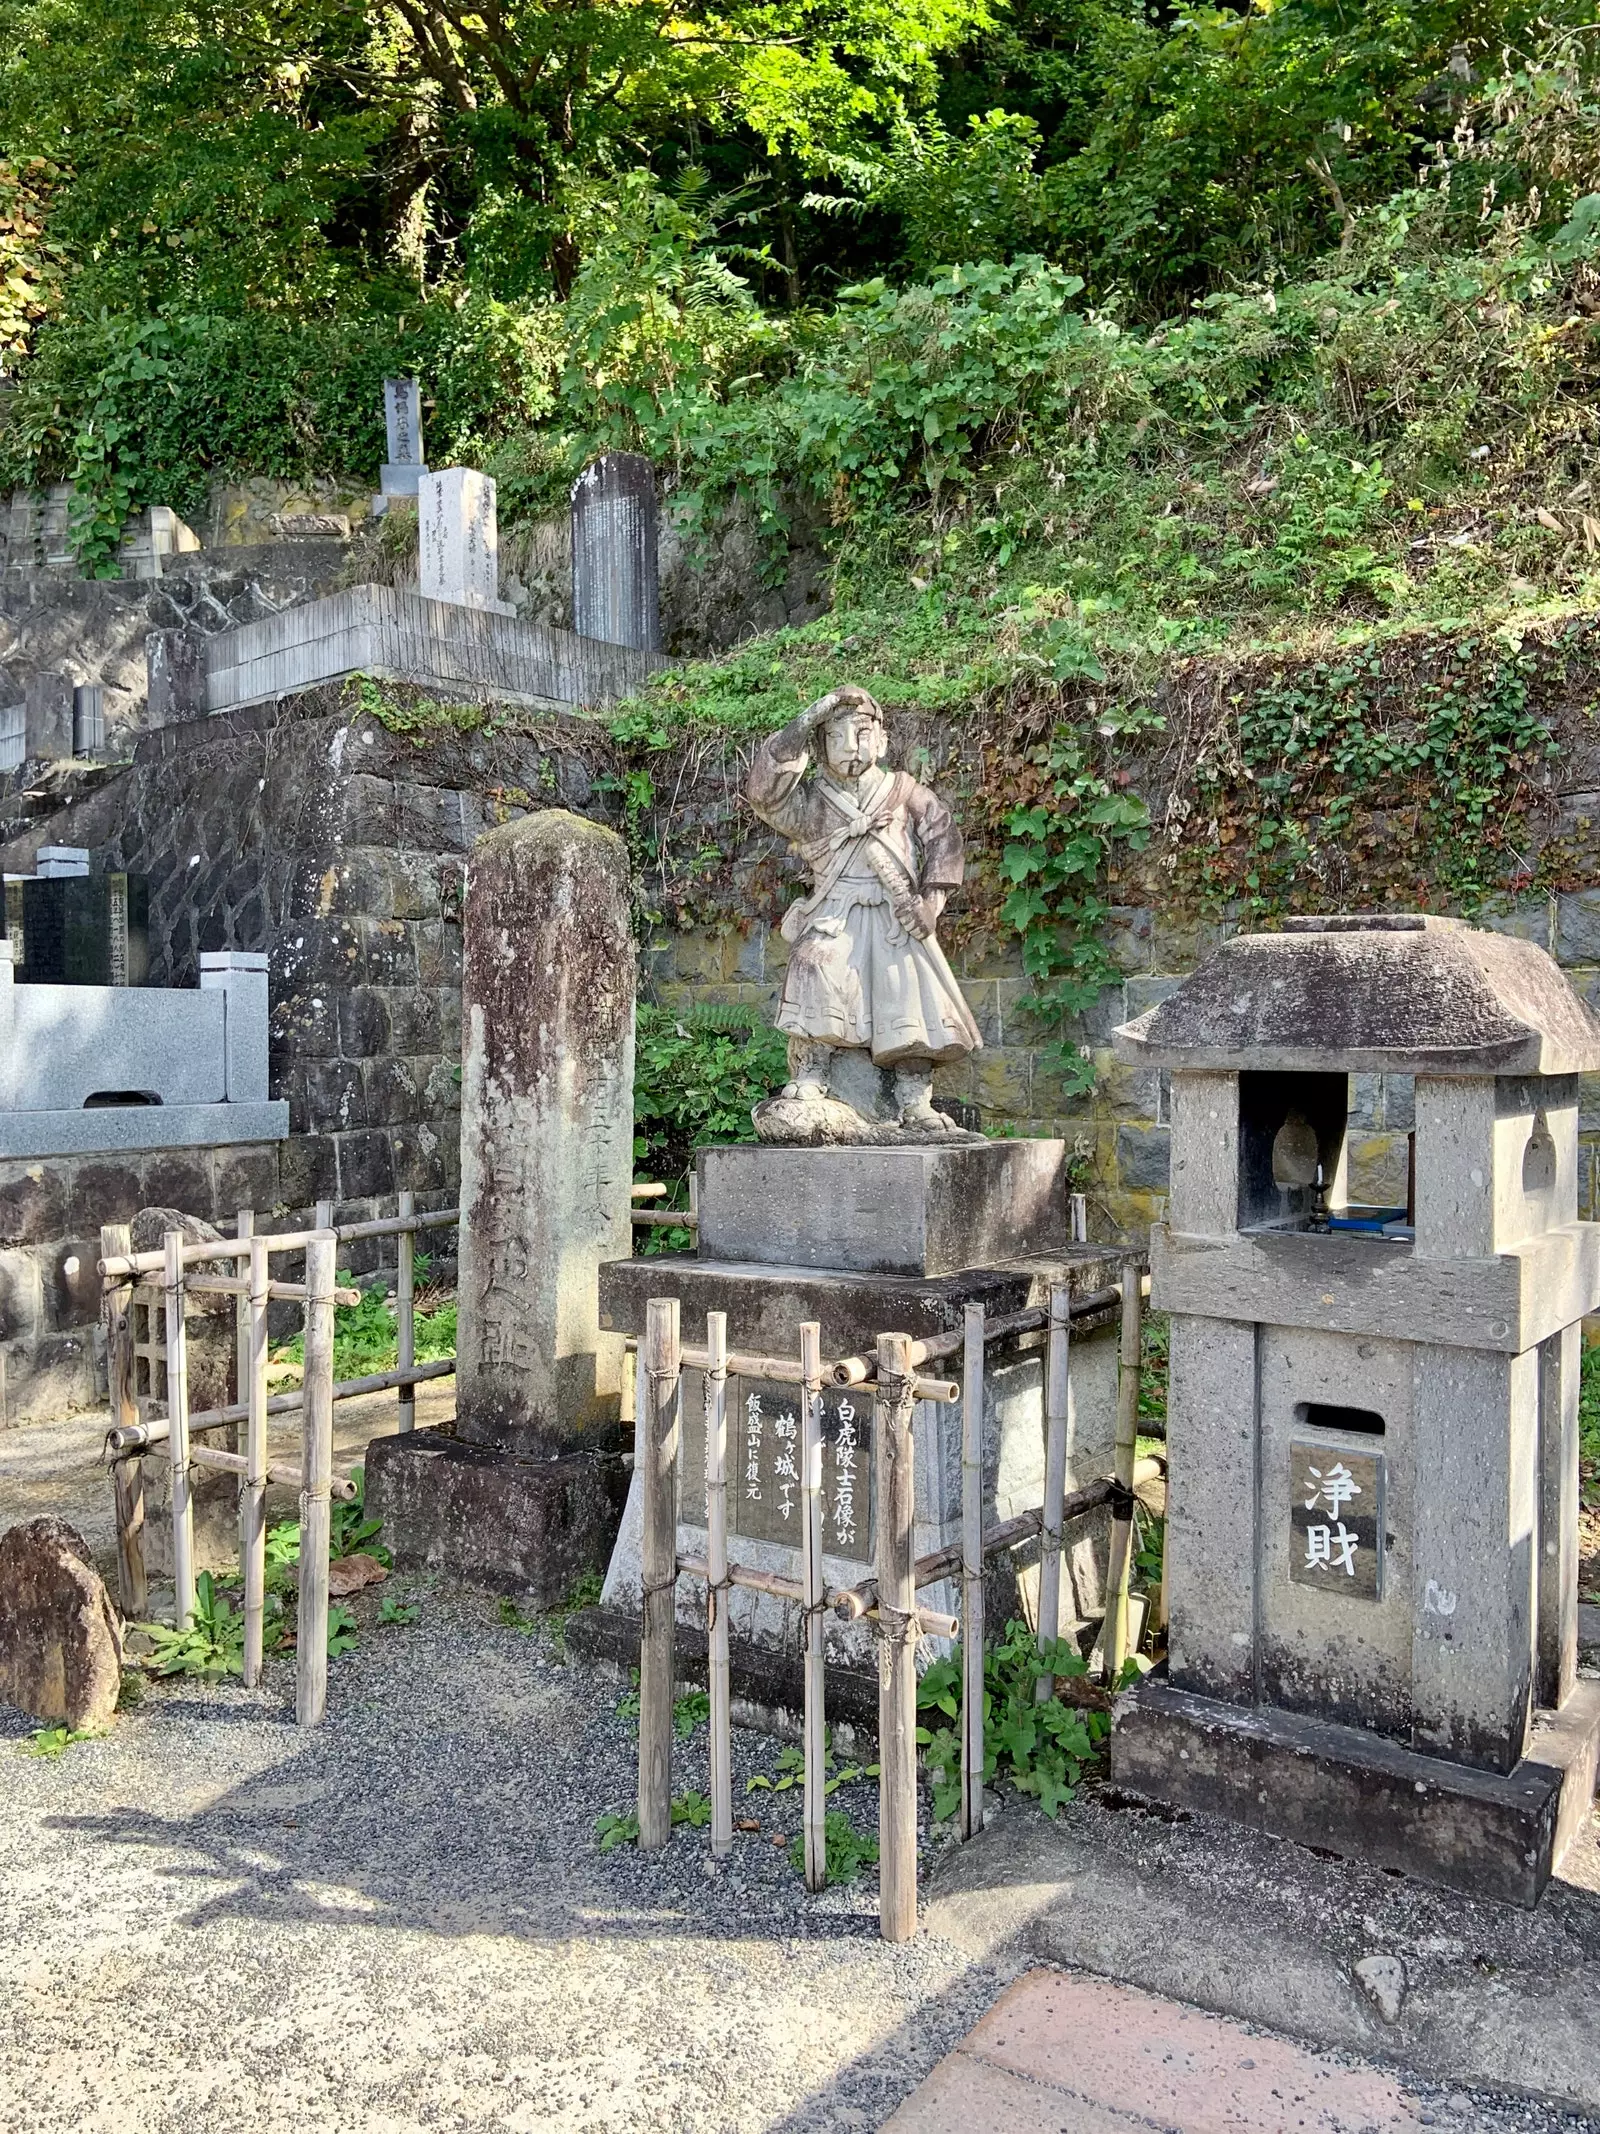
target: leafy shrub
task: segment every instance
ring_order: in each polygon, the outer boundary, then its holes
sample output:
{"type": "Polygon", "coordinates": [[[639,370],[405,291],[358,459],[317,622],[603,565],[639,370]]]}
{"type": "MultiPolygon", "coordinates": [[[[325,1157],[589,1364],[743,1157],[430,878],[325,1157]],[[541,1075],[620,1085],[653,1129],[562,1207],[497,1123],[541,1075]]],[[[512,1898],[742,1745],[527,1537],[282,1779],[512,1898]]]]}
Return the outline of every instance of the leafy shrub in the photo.
{"type": "MultiPolygon", "coordinates": [[[[1014,1619],[985,1654],[984,1701],[985,1786],[1003,1777],[1020,1792],[1034,1795],[1048,1817],[1073,1798],[1085,1771],[1099,1758],[1111,1727],[1107,1713],[1066,1704],[1056,1696],[1037,1702],[1037,1684],[1046,1679],[1085,1679],[1088,1667],[1074,1646],[1063,1640],[1042,1654],[1027,1623],[1014,1619]]],[[[958,1646],[953,1656],[932,1663],[918,1683],[918,1710],[929,1718],[917,1735],[932,1780],[935,1819],[944,1820],[957,1811],[961,1797],[961,1738],[962,1662],[958,1646]]]]}
{"type": "Polygon", "coordinates": [[[674,1204],[683,1206],[693,1152],[702,1146],[755,1139],[750,1110],[783,1083],[787,1070],[786,1040],[753,1011],[702,1005],[675,1012],[641,1000],[638,1007],[635,1078],[634,1172],[644,1182],[667,1182],[675,1188],[674,1204]]]}

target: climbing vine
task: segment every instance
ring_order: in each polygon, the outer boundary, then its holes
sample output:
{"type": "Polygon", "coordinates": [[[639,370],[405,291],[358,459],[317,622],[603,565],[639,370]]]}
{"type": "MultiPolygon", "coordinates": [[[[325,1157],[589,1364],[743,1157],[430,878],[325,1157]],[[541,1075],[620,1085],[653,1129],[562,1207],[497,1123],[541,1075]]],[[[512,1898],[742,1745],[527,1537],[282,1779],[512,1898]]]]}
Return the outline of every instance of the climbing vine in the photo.
{"type": "Polygon", "coordinates": [[[1494,894],[1528,887],[1538,871],[1534,813],[1549,800],[1550,768],[1562,745],[1534,698],[1547,669],[1563,664],[1571,629],[1550,643],[1462,633],[1434,638],[1398,660],[1371,646],[1296,670],[1272,669],[1256,687],[1236,691],[1195,757],[1188,793],[1175,786],[1168,808],[1173,887],[1202,904],[1234,903],[1257,918],[1334,901],[1378,901],[1475,912],[1494,894]]]}

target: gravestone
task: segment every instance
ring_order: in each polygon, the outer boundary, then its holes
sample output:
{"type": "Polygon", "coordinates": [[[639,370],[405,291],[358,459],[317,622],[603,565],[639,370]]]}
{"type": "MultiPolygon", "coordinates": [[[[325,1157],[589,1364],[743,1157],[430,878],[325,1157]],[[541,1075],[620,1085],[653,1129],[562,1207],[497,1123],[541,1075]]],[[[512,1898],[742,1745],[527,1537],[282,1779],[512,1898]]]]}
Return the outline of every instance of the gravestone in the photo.
{"type": "Polygon", "coordinates": [[[48,1515],[13,1527],[0,1538],[0,1699],[42,1723],[99,1729],[110,1724],[121,1688],[122,1641],[119,1622],[83,1537],[61,1519],[48,1515]]]}
{"type": "Polygon", "coordinates": [[[73,684],[69,676],[55,672],[41,672],[29,677],[24,687],[26,755],[29,760],[52,760],[71,757],[73,750],[73,684]]]}
{"type": "Polygon", "coordinates": [[[106,741],[103,684],[78,684],[73,690],[73,732],[72,751],[75,757],[92,758],[104,753],[106,741]]]}
{"type": "Polygon", "coordinates": [[[383,498],[418,496],[419,480],[426,472],[423,447],[419,382],[415,376],[384,380],[387,458],[380,470],[380,492],[383,498]]]}
{"type": "Polygon", "coordinates": [[[118,987],[143,984],[148,971],[148,878],[119,871],[46,873],[42,866],[39,876],[21,882],[21,961],[15,973],[16,982],[118,987]]]}
{"type": "Polygon", "coordinates": [[[480,838],[469,857],[464,912],[462,1121],[456,1420],[452,1434],[424,1430],[373,1445],[367,1469],[368,1504],[400,1561],[456,1571],[552,1601],[607,1556],[620,1502],[621,1340],[599,1327],[598,1268],[631,1248],[634,960],[626,848],[615,832],[559,809],[529,816],[480,838]]]}
{"type": "Polygon", "coordinates": [[[650,652],[661,650],[657,504],[654,469],[649,460],[636,454],[614,451],[593,462],[576,481],[571,492],[571,538],[573,565],[573,627],[577,634],[650,652]]]}
{"type": "Polygon", "coordinates": [[[419,488],[419,588],[423,597],[488,612],[510,615],[514,609],[499,599],[496,486],[492,478],[474,469],[450,468],[436,474],[424,473],[419,488]]]}
{"type": "Polygon", "coordinates": [[[201,632],[184,627],[153,631],[146,636],[148,722],[156,726],[172,724],[205,714],[207,686],[207,639],[201,632]]]}

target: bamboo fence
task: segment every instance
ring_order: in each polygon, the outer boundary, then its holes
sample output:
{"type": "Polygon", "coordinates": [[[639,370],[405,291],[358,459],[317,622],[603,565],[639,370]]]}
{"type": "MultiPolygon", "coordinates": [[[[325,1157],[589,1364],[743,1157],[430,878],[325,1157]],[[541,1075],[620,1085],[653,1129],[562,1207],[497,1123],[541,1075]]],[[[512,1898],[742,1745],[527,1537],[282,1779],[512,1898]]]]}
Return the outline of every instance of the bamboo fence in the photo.
{"type": "Polygon", "coordinates": [[[1049,1650],[1060,1636],[1061,1552],[1067,1525],[1109,1504],[1114,1514],[1104,1642],[1110,1683],[1121,1665],[1135,1485],[1160,1467],[1134,1460],[1143,1279],[1130,1258],[1118,1286],[1075,1299],[1057,1285],[1045,1306],[986,1320],[981,1306],[968,1306],[960,1333],[930,1341],[884,1332],[869,1356],[823,1361],[819,1323],[803,1324],[795,1358],[729,1351],[725,1314],[708,1313],[703,1347],[683,1344],[677,1299],[650,1299],[635,1380],[635,1464],[642,1494],[642,1569],[637,1818],[641,1851],[660,1850],[670,1841],[677,1581],[684,1576],[706,1586],[712,1855],[725,1857],[733,1845],[729,1596],[735,1586],[800,1604],[804,1639],[802,1739],[804,1870],[809,1890],[826,1886],[826,1690],[823,1615],[875,1621],[879,1656],[879,1870],[881,1934],[892,1942],[914,1935],[917,1915],[916,1650],[923,1635],[963,1638],[962,1838],[975,1837],[983,1822],[984,1559],[1035,1541],[1041,1544],[1040,1649],[1049,1650]],[[729,1562],[726,1383],[730,1375],[790,1383],[800,1387],[801,1529],[794,1576],[729,1562]],[[996,1343],[1040,1332],[1045,1335],[1045,1482],[1041,1506],[984,1528],[982,1446],[986,1353],[996,1343]],[[876,1576],[848,1589],[826,1589],[822,1557],[822,1389],[831,1382],[871,1391],[877,1515],[876,1576]],[[1064,1485],[1071,1428],[1070,1335],[1072,1321],[1120,1305],[1118,1421],[1113,1475],[1068,1492],[1064,1485]],[[920,1558],[914,1556],[913,1415],[922,1400],[963,1404],[961,1539],[920,1558]],[[677,1514],[684,1369],[703,1373],[707,1555],[679,1555],[677,1514]],[[962,1583],[962,1616],[956,1619],[918,1606],[918,1593],[956,1572],[962,1583]],[[928,1377],[920,1367],[960,1351],[960,1382],[928,1377]]]}
{"type": "Polygon", "coordinates": [[[195,1470],[223,1471],[239,1477],[240,1553],[244,1585],[244,1681],[250,1687],[260,1682],[264,1637],[266,1490],[269,1482],[299,1490],[301,1536],[296,1705],[300,1725],[319,1724],[326,1701],[329,1530],[332,1500],[352,1501],[356,1484],[332,1473],[333,1408],[337,1402],[391,1389],[399,1394],[399,1430],[414,1427],[416,1383],[454,1374],[454,1358],[416,1365],[414,1253],[416,1235],[457,1225],[458,1209],[419,1213],[407,1192],[394,1216],[334,1226],[330,1206],[319,1203],[311,1230],[260,1233],[252,1210],[240,1210],[234,1239],[187,1241],[181,1231],[166,1232],[161,1250],[134,1253],[126,1224],[102,1227],[100,1269],[107,1343],[111,1424],[105,1441],[113,1476],[121,1606],[129,1617],[148,1613],[149,1584],[143,1549],[145,1458],[164,1445],[169,1463],[175,1618],[181,1628],[195,1619],[193,1488],[195,1470]],[[360,1291],[338,1288],[335,1267],[339,1247],[355,1239],[392,1237],[398,1241],[396,1369],[336,1383],[333,1377],[334,1308],[360,1303],[360,1291]],[[240,1399],[220,1408],[190,1411],[186,1311],[189,1294],[223,1294],[236,1299],[235,1345],[240,1399]],[[301,1388],[268,1397],[269,1306],[277,1299],[302,1305],[305,1349],[301,1388]],[[268,1417],[299,1411],[302,1453],[297,1467],[268,1461],[268,1417]],[[274,1254],[304,1255],[303,1282],[273,1280],[269,1263],[274,1254]],[[244,1425],[233,1450],[195,1442],[196,1433],[227,1425],[244,1425]],[[210,1272],[220,1262],[245,1272],[210,1272]]]}

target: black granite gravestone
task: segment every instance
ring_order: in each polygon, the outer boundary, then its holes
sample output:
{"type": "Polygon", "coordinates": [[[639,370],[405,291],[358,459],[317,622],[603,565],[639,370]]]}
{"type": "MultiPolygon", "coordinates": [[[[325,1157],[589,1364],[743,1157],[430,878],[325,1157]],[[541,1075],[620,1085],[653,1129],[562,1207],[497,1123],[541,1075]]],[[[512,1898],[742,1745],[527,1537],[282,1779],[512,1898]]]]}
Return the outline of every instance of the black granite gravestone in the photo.
{"type": "Polygon", "coordinates": [[[148,972],[148,881],[144,876],[105,872],[88,876],[25,879],[20,885],[7,884],[7,930],[12,935],[16,982],[116,986],[143,985],[148,972]],[[21,886],[21,941],[16,942],[11,889],[21,886]]]}

